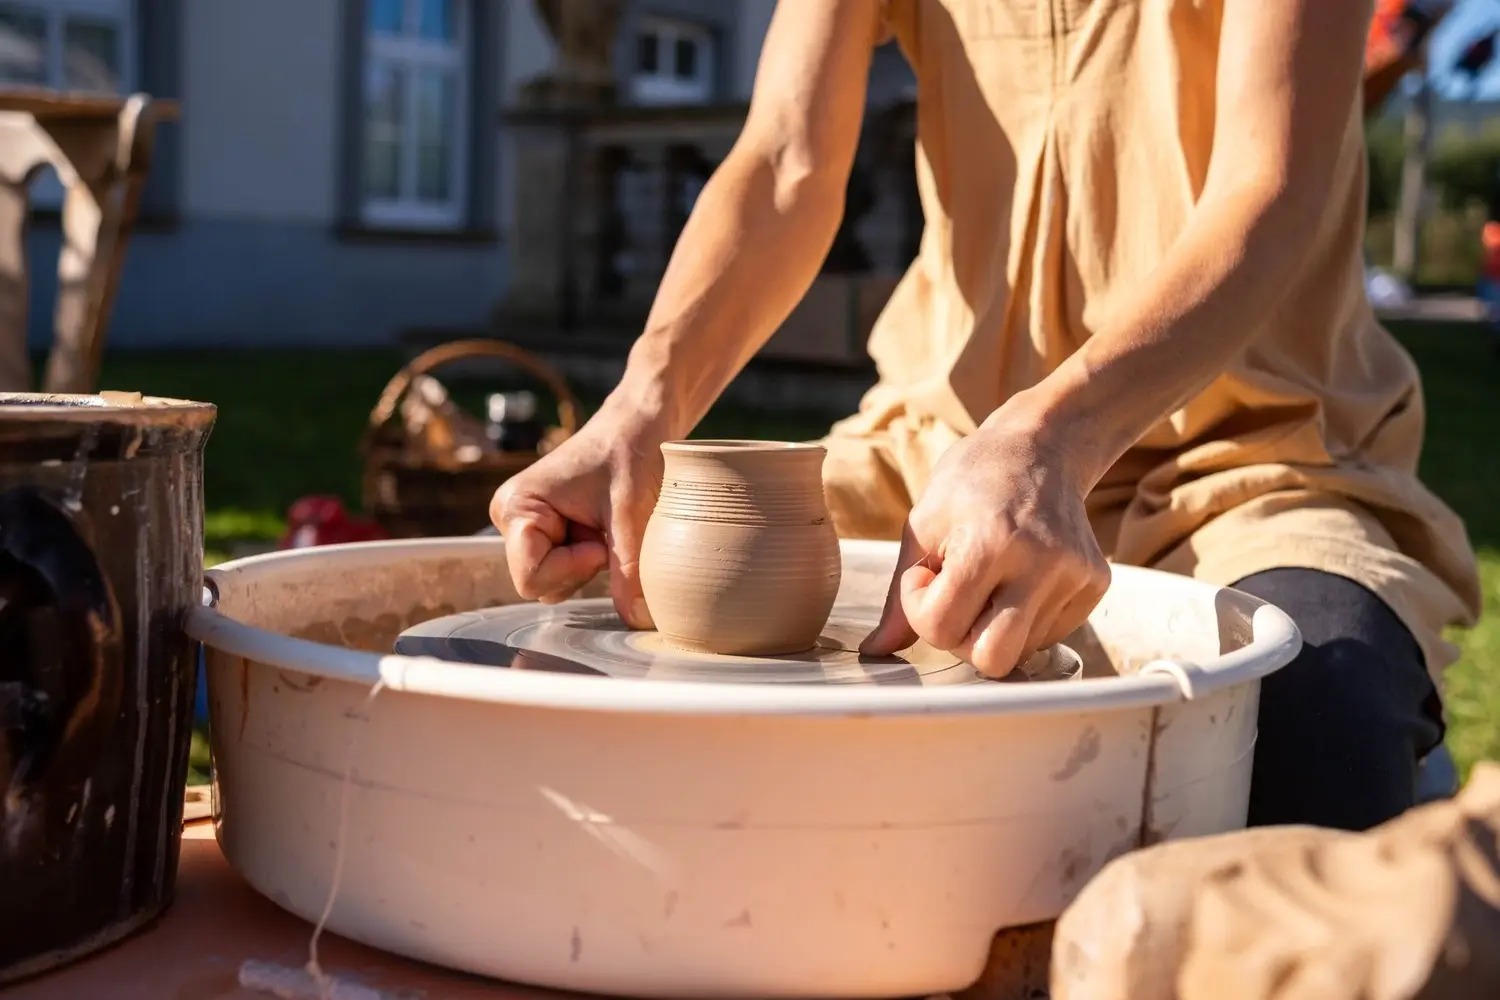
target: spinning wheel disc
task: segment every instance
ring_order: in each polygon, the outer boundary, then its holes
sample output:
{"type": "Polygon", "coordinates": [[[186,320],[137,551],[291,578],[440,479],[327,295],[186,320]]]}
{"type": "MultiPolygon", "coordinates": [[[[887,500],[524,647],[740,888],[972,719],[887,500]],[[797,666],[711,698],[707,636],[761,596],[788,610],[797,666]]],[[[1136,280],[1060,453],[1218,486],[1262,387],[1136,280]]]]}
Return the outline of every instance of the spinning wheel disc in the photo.
{"type": "MultiPolygon", "coordinates": [[[[396,640],[394,651],[401,655],[426,656],[484,666],[598,675],[622,679],[725,683],[940,685],[987,683],[971,665],[921,642],[891,657],[860,656],[857,646],[879,621],[879,607],[837,605],[815,648],[802,653],[771,657],[726,656],[677,649],[658,633],[631,630],[618,618],[609,599],[585,599],[549,606],[528,604],[499,607],[435,619],[406,630],[396,640]]],[[[1039,652],[1005,679],[1009,681],[1068,679],[1081,675],[1081,662],[1072,650],[1058,646],[1039,652]]]]}

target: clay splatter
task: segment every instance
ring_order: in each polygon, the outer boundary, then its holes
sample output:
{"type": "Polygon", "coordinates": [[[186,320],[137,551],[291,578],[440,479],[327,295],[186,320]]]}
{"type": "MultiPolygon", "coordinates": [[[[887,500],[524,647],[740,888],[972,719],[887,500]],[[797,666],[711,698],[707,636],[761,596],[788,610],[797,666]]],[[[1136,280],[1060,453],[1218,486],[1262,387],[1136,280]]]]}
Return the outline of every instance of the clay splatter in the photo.
{"type": "Polygon", "coordinates": [[[746,909],[741,911],[737,916],[725,922],[724,926],[728,928],[748,928],[752,927],[752,920],[750,912],[746,909]]]}
{"type": "Polygon", "coordinates": [[[1051,775],[1052,780],[1060,782],[1067,781],[1076,775],[1084,766],[1098,758],[1101,748],[1100,735],[1095,727],[1089,726],[1081,734],[1077,743],[1070,752],[1062,767],[1051,775]]]}

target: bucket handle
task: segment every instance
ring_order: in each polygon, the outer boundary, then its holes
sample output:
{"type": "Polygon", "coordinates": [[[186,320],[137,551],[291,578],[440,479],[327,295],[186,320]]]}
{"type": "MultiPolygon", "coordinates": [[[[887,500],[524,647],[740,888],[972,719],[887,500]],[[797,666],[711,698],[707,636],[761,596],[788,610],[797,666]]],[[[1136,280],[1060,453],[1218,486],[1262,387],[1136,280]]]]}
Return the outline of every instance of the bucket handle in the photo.
{"type": "Polygon", "coordinates": [[[1221,657],[1213,671],[1207,671],[1195,662],[1180,659],[1151,661],[1139,669],[1138,676],[1167,676],[1177,684],[1183,701],[1199,700],[1226,688],[1257,680],[1287,665],[1301,651],[1302,637],[1292,619],[1283,611],[1272,605],[1258,602],[1251,614],[1251,642],[1221,657]]]}
{"type": "Polygon", "coordinates": [[[202,582],[202,588],[204,592],[202,599],[202,606],[211,610],[217,610],[220,596],[216,578],[210,573],[205,573],[202,582]]]}

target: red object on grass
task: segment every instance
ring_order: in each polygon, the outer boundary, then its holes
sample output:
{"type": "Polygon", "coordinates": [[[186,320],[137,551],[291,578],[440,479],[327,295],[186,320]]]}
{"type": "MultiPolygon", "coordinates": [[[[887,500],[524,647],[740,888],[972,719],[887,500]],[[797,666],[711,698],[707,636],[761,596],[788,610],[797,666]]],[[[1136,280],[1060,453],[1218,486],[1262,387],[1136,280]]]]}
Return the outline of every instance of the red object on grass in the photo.
{"type": "Polygon", "coordinates": [[[1493,220],[1485,223],[1481,232],[1483,255],[1482,272],[1483,276],[1491,281],[1500,283],[1500,221],[1493,220]]]}
{"type": "Polygon", "coordinates": [[[285,549],[386,539],[388,534],[370,519],[351,517],[341,500],[333,496],[311,496],[299,499],[290,506],[287,516],[288,528],[277,547],[285,549]]]}

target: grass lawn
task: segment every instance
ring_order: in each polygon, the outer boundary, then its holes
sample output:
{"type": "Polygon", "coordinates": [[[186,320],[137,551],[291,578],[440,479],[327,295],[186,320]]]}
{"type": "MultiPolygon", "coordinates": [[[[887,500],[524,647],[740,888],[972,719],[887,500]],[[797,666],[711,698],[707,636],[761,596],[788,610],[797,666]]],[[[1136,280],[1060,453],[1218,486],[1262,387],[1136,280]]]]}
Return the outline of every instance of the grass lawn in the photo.
{"type": "MultiPolygon", "coordinates": [[[[264,542],[280,535],[285,508],[300,495],[331,492],[357,504],[360,469],[357,445],[369,411],[386,381],[402,363],[395,351],[310,351],[113,353],[105,361],[105,386],[216,402],[221,410],[208,450],[206,484],[208,559],[221,560],[239,542],[264,542]]],[[[1428,434],[1422,469],[1425,480],[1462,514],[1482,561],[1487,608],[1500,607],[1500,465],[1495,453],[1496,434],[1500,431],[1500,369],[1489,333],[1477,327],[1401,325],[1395,328],[1423,369],[1429,410],[1428,434]]],[[[1454,636],[1464,656],[1448,675],[1449,743],[1464,772],[1477,759],[1500,759],[1500,615],[1491,615],[1472,631],[1454,636]]],[[[821,434],[828,421],[816,416],[751,412],[720,407],[699,428],[700,435],[803,439],[821,434]]],[[[475,394],[459,394],[469,404],[475,394]]]]}

